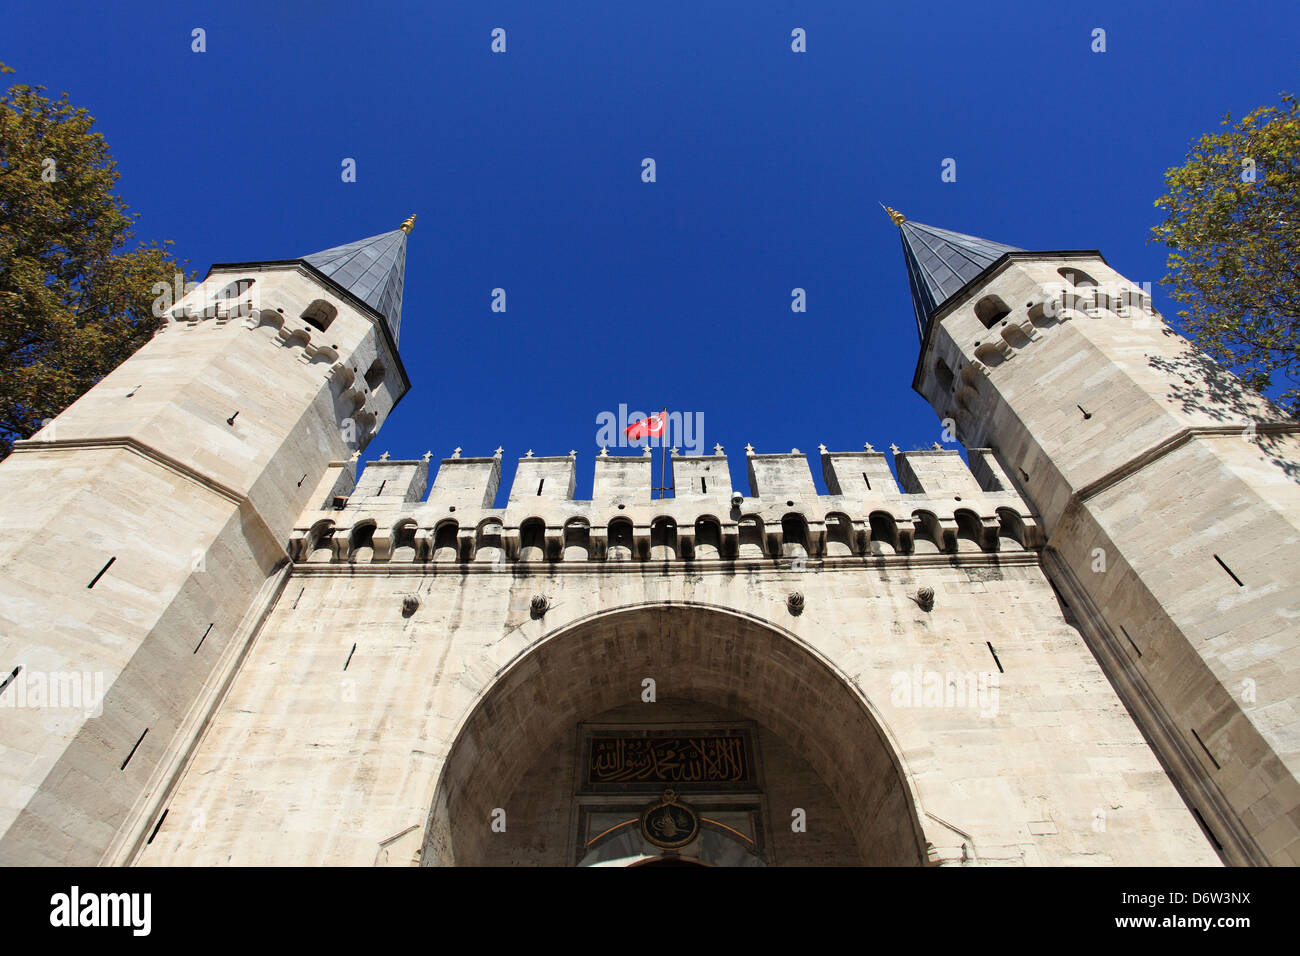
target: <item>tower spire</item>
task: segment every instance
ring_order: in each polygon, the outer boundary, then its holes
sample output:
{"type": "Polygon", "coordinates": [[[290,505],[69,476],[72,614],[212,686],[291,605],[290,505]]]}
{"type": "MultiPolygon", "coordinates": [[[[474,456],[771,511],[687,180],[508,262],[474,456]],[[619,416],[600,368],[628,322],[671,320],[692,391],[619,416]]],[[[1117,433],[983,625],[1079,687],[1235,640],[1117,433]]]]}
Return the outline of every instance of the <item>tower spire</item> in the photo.
{"type": "Polygon", "coordinates": [[[1024,251],[1019,248],[907,220],[901,214],[889,207],[883,207],[900,231],[918,332],[922,340],[931,313],[1006,253],[1024,251]]]}
{"type": "Polygon", "coordinates": [[[395,230],[305,256],[302,260],[314,267],[327,278],[383,315],[396,344],[399,337],[407,239],[416,217],[412,215],[395,230]]]}

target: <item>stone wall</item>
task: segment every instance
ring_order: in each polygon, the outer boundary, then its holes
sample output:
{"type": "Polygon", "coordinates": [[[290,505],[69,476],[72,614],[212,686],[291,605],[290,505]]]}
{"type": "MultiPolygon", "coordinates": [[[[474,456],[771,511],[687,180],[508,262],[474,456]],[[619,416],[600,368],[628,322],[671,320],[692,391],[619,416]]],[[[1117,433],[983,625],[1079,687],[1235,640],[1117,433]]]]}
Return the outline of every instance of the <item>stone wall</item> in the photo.
{"type": "MultiPolygon", "coordinates": [[[[866,862],[1215,864],[1217,857],[1059,604],[1034,555],[971,554],[859,558],[857,566],[793,569],[788,562],[518,562],[500,569],[466,562],[395,565],[299,564],[176,790],[164,825],[137,860],[144,865],[481,863],[499,859],[490,826],[492,809],[505,807],[523,859],[548,862],[565,812],[558,787],[549,794],[528,775],[568,747],[580,722],[640,701],[644,677],[654,677],[661,697],[720,707],[759,723],[799,757],[833,797],[853,838],[808,853],[849,853],[866,862]],[[914,596],[922,585],[934,590],[934,609],[923,611],[914,596]],[[792,613],[788,599],[794,589],[805,595],[801,613],[792,613]]],[[[769,800],[789,801],[780,788],[812,785],[795,763],[776,785],[768,765],[769,800]]],[[[773,838],[774,862],[798,860],[805,851],[773,838]]],[[[557,779],[572,780],[560,759],[552,769],[557,779]]],[[[788,810],[771,809],[774,830],[788,810]]]]}

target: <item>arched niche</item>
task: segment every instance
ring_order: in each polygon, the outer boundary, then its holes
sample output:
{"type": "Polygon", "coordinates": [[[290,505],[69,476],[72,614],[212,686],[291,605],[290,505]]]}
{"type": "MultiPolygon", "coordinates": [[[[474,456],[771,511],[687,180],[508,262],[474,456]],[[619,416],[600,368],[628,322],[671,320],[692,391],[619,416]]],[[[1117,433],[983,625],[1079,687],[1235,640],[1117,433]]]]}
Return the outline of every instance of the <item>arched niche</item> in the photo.
{"type": "Polygon", "coordinates": [[[446,563],[455,562],[458,557],[458,540],[459,524],[453,519],[447,519],[440,522],[435,528],[433,547],[433,561],[446,563]]]}
{"type": "Polygon", "coordinates": [[[853,538],[853,524],[847,514],[836,512],[827,515],[825,519],[826,531],[826,554],[830,557],[850,555],[854,553],[853,538]]]}
{"type": "Polygon", "coordinates": [[[722,557],[722,547],[721,524],[717,518],[710,515],[698,517],[695,523],[695,535],[694,556],[697,560],[702,559],[716,559],[722,557]]]}
{"type": "Polygon", "coordinates": [[[675,521],[669,517],[658,517],[651,523],[651,549],[650,556],[652,560],[674,560],[678,554],[678,544],[677,527],[675,521]]]}
{"type": "Polygon", "coordinates": [[[639,699],[644,675],[654,673],[660,687],[672,687],[675,697],[731,710],[773,732],[811,768],[841,810],[857,860],[865,865],[921,865],[927,860],[926,847],[913,787],[891,735],[871,704],[844,674],[807,644],[779,626],[742,612],[696,604],[630,606],[591,615],[549,633],[478,687],[439,773],[420,851],[423,865],[481,865],[491,860],[496,836],[488,824],[497,809],[517,805],[516,789],[550,746],[585,720],[639,699]]]}
{"type": "Polygon", "coordinates": [[[563,538],[564,549],[562,558],[566,561],[584,561],[589,559],[591,555],[591,545],[590,524],[586,518],[569,518],[564,525],[563,538]]]}
{"type": "Polygon", "coordinates": [[[999,321],[1007,317],[1010,313],[1010,309],[1003,299],[996,295],[992,294],[985,296],[977,302],[974,310],[977,317],[986,328],[991,328],[999,321]]]}

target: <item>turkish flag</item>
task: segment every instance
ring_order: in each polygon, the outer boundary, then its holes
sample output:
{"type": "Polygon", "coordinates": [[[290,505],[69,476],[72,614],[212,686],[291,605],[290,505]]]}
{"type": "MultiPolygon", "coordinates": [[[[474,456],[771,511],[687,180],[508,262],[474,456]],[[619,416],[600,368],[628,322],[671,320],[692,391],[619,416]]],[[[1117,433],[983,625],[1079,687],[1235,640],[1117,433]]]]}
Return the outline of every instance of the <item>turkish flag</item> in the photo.
{"type": "Polygon", "coordinates": [[[658,437],[662,435],[665,429],[667,412],[665,407],[663,412],[658,415],[653,415],[632,424],[627,427],[625,432],[629,440],[635,441],[648,437],[658,437]]]}

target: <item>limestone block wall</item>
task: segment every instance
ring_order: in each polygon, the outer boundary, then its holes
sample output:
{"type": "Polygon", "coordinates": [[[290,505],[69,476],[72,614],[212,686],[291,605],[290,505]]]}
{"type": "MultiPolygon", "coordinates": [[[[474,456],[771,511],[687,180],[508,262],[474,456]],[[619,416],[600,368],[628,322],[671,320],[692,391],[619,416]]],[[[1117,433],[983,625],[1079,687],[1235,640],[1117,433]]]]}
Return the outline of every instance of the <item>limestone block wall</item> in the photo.
{"type": "Polygon", "coordinates": [[[1144,725],[1231,862],[1295,863],[1300,857],[1300,715],[1300,678],[1291,664],[1300,649],[1300,482],[1300,428],[1168,329],[1135,286],[1093,255],[1035,256],[1015,256],[960,299],[936,314],[915,385],[942,416],[955,418],[965,440],[990,444],[1042,519],[1056,582],[1082,610],[1081,623],[1112,668],[1130,706],[1146,713],[1144,725]]]}
{"type": "MultiPolygon", "coordinates": [[[[843,494],[867,453],[824,453],[822,463],[841,494],[793,496],[803,456],[759,459],[752,496],[733,509],[728,489],[661,500],[639,493],[657,478],[648,459],[595,460],[620,477],[611,494],[588,502],[537,494],[538,473],[517,478],[507,509],[486,507],[499,476],[494,459],[446,459],[422,504],[353,496],[340,511],[305,510],[289,545],[294,569],[215,717],[169,792],[166,820],[134,860],[142,865],[550,862],[572,796],[546,784],[545,754],[563,755],[581,721],[642,702],[643,678],[657,677],[663,698],[720,707],[756,721],[807,764],[782,778],[832,795],[852,842],[778,844],[773,863],[845,851],[872,863],[1140,864],[1211,865],[1219,860],[1041,570],[1036,516],[1015,491],[947,487],[956,471],[936,453],[903,453],[934,489],[911,494],[877,487],[843,494]],[[489,813],[499,806],[514,824],[495,845],[489,813]]],[[[574,460],[524,458],[550,474],[566,486],[574,460]]]]}
{"type": "Polygon", "coordinates": [[[254,512],[127,448],[92,448],[73,451],[54,449],[15,453],[0,466],[0,492],[10,504],[0,516],[0,539],[7,543],[0,576],[0,660],[6,675],[21,667],[0,701],[0,859],[7,864],[93,865],[112,845],[209,676],[237,634],[248,604],[285,552],[254,512]],[[75,679],[79,691],[70,698],[47,692],[53,682],[75,679]]]}
{"type": "MultiPolygon", "coordinates": [[[[457,734],[503,673],[525,662],[573,621],[607,610],[640,605],[734,609],[786,634],[796,650],[823,656],[886,726],[915,799],[928,861],[1027,864],[1096,863],[1214,864],[1218,859],[1060,606],[1031,554],[997,567],[912,560],[884,566],[795,571],[787,566],[697,568],[675,573],[658,564],[606,564],[603,569],[517,564],[504,571],[456,564],[384,569],[304,566],[295,572],[169,802],[166,820],[136,862],[146,865],[418,863],[441,771],[457,734]],[[913,597],[922,584],[936,591],[933,611],[922,611],[913,597]],[[787,596],[797,588],[806,598],[801,614],[791,614],[787,596]],[[534,594],[546,595],[550,608],[539,618],[530,611],[534,594]],[[403,597],[416,595],[419,608],[404,617],[403,597]],[[996,701],[987,689],[997,674],[996,701]]],[[[623,656],[591,655],[591,673],[563,672],[529,684],[540,697],[513,702],[499,718],[516,738],[564,707],[564,697],[605,681],[628,704],[638,703],[642,677],[658,675],[665,698],[725,635],[707,623],[699,633],[674,627],[661,638],[682,660],[659,654],[622,668],[623,656]]],[[[462,863],[496,860],[488,808],[504,807],[526,859],[540,863],[563,808],[530,790],[528,773],[547,749],[529,747],[509,773],[489,775],[495,787],[472,834],[462,822],[450,834],[462,863]],[[530,820],[548,833],[529,833],[530,820]]],[[[814,711],[819,705],[782,677],[784,664],[774,656],[734,662],[736,683],[761,687],[769,706],[814,711]]],[[[813,722],[818,729],[793,744],[800,754],[823,750],[822,767],[853,758],[861,740],[841,738],[842,726],[813,722]]],[[[863,827],[911,829],[899,812],[870,812],[840,808],[863,827]]],[[[470,760],[489,763],[508,740],[476,741],[470,760]]],[[[548,731],[547,746],[572,737],[574,724],[561,721],[548,731]]],[[[841,793],[844,770],[818,772],[826,787],[841,793]]],[[[703,702],[737,709],[726,699],[703,702]]]]}

